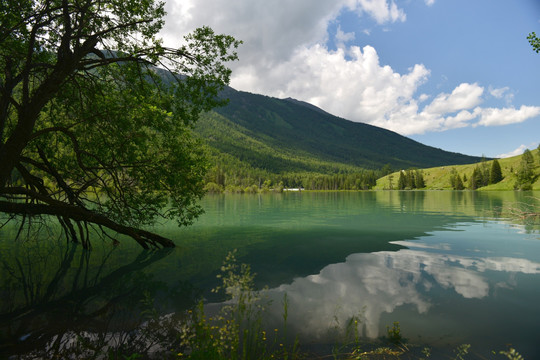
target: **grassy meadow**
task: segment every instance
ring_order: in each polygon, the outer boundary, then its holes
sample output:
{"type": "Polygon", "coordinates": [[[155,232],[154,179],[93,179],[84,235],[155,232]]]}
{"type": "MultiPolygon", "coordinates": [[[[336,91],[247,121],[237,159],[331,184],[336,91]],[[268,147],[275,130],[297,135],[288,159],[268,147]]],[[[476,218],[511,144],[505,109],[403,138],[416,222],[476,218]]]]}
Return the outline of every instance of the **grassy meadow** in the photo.
{"type": "MultiPolygon", "coordinates": [[[[474,163],[473,164],[437,167],[422,169],[425,183],[425,189],[440,190],[452,190],[451,179],[452,169],[455,169],[462,179],[466,189],[469,189],[469,181],[476,166],[481,167],[483,163],[474,163]]],[[[497,159],[501,167],[503,179],[500,182],[481,187],[477,190],[515,190],[515,185],[518,180],[517,174],[522,162],[523,154],[509,158],[497,159]]],[[[400,170],[378,179],[374,190],[396,189],[398,180],[400,174],[400,170]],[[390,186],[390,179],[392,179],[392,186],[390,186]]],[[[534,180],[532,183],[532,190],[540,190],[540,151],[536,149],[530,151],[534,159],[534,180]]],[[[494,160],[485,161],[487,167],[490,168],[494,160]]]]}

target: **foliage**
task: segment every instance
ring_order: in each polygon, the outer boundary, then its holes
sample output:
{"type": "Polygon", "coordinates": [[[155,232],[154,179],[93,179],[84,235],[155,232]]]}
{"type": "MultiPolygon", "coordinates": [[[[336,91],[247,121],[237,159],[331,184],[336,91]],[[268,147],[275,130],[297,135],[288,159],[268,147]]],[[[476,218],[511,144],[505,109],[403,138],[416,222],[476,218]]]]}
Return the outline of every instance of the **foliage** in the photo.
{"type": "Polygon", "coordinates": [[[210,191],[216,192],[220,189],[225,192],[246,192],[269,191],[281,192],[285,188],[303,188],[307,190],[368,190],[376,184],[376,179],[383,174],[380,170],[366,170],[358,169],[348,172],[344,169],[336,173],[330,174],[323,174],[316,172],[294,172],[276,173],[254,168],[231,157],[216,158],[212,157],[211,161],[215,161],[215,165],[210,167],[205,177],[206,185],[210,191]]]}
{"type": "Polygon", "coordinates": [[[524,360],[523,356],[513,348],[508,349],[510,350],[504,351],[500,351],[499,354],[504,355],[507,359],[512,360],[524,360]]]}
{"type": "Polygon", "coordinates": [[[520,166],[517,173],[517,180],[515,186],[516,189],[525,190],[532,190],[532,184],[534,181],[535,176],[534,169],[535,168],[534,159],[529,149],[526,149],[523,154],[520,162],[520,166]]]}
{"type": "Polygon", "coordinates": [[[540,40],[536,34],[535,32],[531,32],[527,37],[528,40],[530,44],[535,52],[538,53],[540,52],[540,40]]]}
{"type": "Polygon", "coordinates": [[[387,326],[387,340],[391,343],[395,345],[398,345],[402,343],[403,339],[400,328],[399,322],[395,321],[392,326],[393,327],[387,326]]]}
{"type": "MultiPolygon", "coordinates": [[[[330,176],[336,174],[351,174],[366,171],[377,171],[383,176],[389,174],[392,167],[402,169],[450,164],[462,164],[479,160],[478,158],[447,152],[426,146],[389,131],[365,124],[355,123],[338,118],[307,104],[289,99],[279,99],[238,91],[228,88],[221,95],[230,99],[229,105],[203,115],[195,128],[198,135],[207,142],[215,175],[210,181],[226,186],[223,182],[243,181],[242,187],[255,184],[260,185],[257,181],[260,175],[263,179],[261,183],[269,179],[276,183],[274,176],[281,176],[287,174],[306,174],[330,176]],[[224,173],[228,174],[227,179],[223,178],[224,173]]],[[[284,187],[295,187],[284,179],[284,187]]]]}
{"type": "Polygon", "coordinates": [[[223,187],[213,182],[207,182],[204,187],[205,192],[208,193],[212,194],[221,193],[223,192],[223,187]]]}
{"type": "Polygon", "coordinates": [[[425,188],[425,183],[423,175],[421,171],[417,169],[413,170],[409,169],[410,170],[404,171],[405,170],[400,171],[398,182],[398,189],[401,190],[410,189],[408,190],[415,189],[425,188]]]}
{"type": "Polygon", "coordinates": [[[402,190],[405,189],[406,185],[406,177],[404,171],[400,171],[399,173],[398,184],[398,190],[402,190]]]}
{"type": "MultiPolygon", "coordinates": [[[[465,165],[457,165],[449,167],[445,166],[440,167],[426,168],[422,170],[424,177],[426,189],[455,189],[459,188],[458,175],[464,185],[472,190],[471,185],[471,179],[476,169],[474,176],[477,190],[514,190],[518,181],[518,175],[522,167],[522,160],[524,155],[520,155],[508,158],[497,159],[501,169],[502,179],[496,183],[490,183],[491,177],[491,171],[495,160],[488,161],[486,160],[480,163],[473,163],[465,165]]],[[[533,161],[531,164],[530,169],[532,176],[529,183],[532,190],[540,190],[540,167],[537,161],[537,157],[540,157],[540,151],[536,149],[529,152],[533,155],[533,161]]],[[[374,187],[375,190],[389,189],[389,180],[391,176],[394,180],[394,185],[399,174],[397,172],[385,176],[377,180],[377,184],[374,187]]]]}
{"type": "Polygon", "coordinates": [[[469,180],[469,189],[474,190],[489,185],[491,177],[489,167],[484,157],[483,156],[481,163],[477,164],[469,180]]]}
{"type": "Polygon", "coordinates": [[[496,159],[494,159],[491,166],[489,183],[491,184],[495,184],[499,182],[503,179],[501,167],[499,161],[496,159]]]}
{"type": "MultiPolygon", "coordinates": [[[[195,359],[269,359],[273,358],[294,359],[299,357],[297,341],[290,347],[286,345],[284,339],[279,336],[276,328],[273,334],[267,334],[262,325],[262,313],[265,308],[259,293],[254,290],[254,276],[247,264],[237,265],[234,251],[227,256],[221,269],[221,274],[217,277],[222,279],[222,285],[212,291],[217,292],[224,291],[228,298],[227,305],[223,306],[218,315],[211,317],[206,315],[202,300],[195,310],[189,312],[189,319],[182,328],[180,334],[184,349],[178,354],[178,358],[195,359]]],[[[283,305],[285,309],[284,318],[286,323],[287,306],[283,305]]]]}
{"type": "Polygon", "coordinates": [[[230,71],[223,63],[237,59],[234,49],[239,43],[230,36],[218,35],[206,27],[194,30],[177,49],[165,48],[156,37],[163,25],[164,3],[155,1],[134,2],[85,0],[81,1],[2,1],[0,48],[0,201],[0,211],[22,216],[51,215],[57,218],[69,239],[89,247],[88,226],[96,225],[108,236],[105,228],[131,236],[142,246],[174,246],[171,241],[138,228],[162,217],[177,219],[180,225],[190,224],[202,211],[196,202],[203,194],[202,183],[205,166],[204,155],[199,141],[192,136],[191,128],[201,113],[225,102],[216,95],[229,82],[230,71]]]}
{"type": "Polygon", "coordinates": [[[452,168],[450,176],[450,184],[453,190],[462,190],[465,188],[461,177],[455,168],[452,168]]]}
{"type": "Polygon", "coordinates": [[[478,166],[476,166],[469,180],[469,184],[468,188],[472,190],[475,190],[483,186],[487,185],[487,183],[484,178],[483,173],[478,166]]]}
{"type": "Polygon", "coordinates": [[[471,345],[469,344],[461,344],[461,345],[457,347],[454,351],[456,353],[456,357],[455,355],[454,360],[465,360],[465,358],[464,356],[468,354],[471,347],[471,345]]]}

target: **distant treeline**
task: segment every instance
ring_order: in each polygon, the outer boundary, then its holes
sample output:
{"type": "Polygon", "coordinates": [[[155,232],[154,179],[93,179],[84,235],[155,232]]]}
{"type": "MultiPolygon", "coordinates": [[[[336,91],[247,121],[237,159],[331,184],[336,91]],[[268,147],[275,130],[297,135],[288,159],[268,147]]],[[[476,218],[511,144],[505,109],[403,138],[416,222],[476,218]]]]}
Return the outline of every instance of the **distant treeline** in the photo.
{"type": "Polygon", "coordinates": [[[232,164],[231,163],[225,164],[219,162],[209,168],[206,178],[206,189],[210,192],[218,193],[221,192],[232,192],[230,193],[269,191],[283,191],[284,188],[302,188],[306,190],[368,190],[375,186],[377,179],[392,172],[389,165],[377,170],[363,170],[348,172],[343,169],[336,169],[336,173],[330,174],[325,174],[309,172],[290,172],[279,174],[271,173],[262,169],[255,169],[240,163],[232,164]]]}
{"type": "Polygon", "coordinates": [[[404,190],[421,189],[425,187],[425,182],[424,177],[422,171],[415,169],[411,169],[407,170],[400,171],[398,182],[398,190],[404,190]]]}

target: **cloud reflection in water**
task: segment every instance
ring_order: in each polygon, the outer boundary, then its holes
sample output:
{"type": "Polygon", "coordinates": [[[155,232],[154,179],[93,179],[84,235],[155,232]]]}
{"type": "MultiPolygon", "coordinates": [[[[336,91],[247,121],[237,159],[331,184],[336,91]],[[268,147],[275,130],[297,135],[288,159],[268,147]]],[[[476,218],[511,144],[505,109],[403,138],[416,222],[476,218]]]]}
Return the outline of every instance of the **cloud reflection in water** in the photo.
{"type": "Polygon", "coordinates": [[[464,299],[482,299],[490,296],[490,288],[515,288],[515,273],[540,274],[540,263],[526,259],[505,256],[491,257],[483,256],[476,250],[459,255],[451,252],[451,245],[444,243],[438,244],[431,242],[413,241],[415,242],[397,242],[412,248],[393,252],[358,253],[348,256],[344,262],[326,266],[318,274],[296,279],[292,282],[267,291],[269,296],[273,301],[273,316],[276,323],[280,321],[283,309],[282,304],[283,295],[287,292],[288,306],[288,326],[298,335],[314,338],[324,337],[337,322],[342,325],[353,316],[362,314],[363,328],[363,335],[372,338],[379,337],[380,321],[382,313],[391,313],[400,306],[409,305],[420,314],[427,314],[430,309],[437,306],[432,296],[435,291],[449,291],[464,299]],[[492,279],[493,272],[498,273],[492,279]],[[504,279],[500,281],[501,273],[504,279]]]}

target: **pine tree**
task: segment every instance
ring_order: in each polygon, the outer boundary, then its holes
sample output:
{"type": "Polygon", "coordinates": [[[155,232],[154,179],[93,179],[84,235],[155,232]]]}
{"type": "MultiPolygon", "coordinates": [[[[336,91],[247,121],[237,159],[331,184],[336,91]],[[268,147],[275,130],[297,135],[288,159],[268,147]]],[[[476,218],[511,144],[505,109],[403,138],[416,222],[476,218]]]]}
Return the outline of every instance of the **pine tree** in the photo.
{"type": "Polygon", "coordinates": [[[473,171],[473,172],[469,181],[469,187],[471,190],[475,190],[483,185],[483,175],[481,170],[477,165],[473,171]]]}
{"type": "Polygon", "coordinates": [[[398,189],[400,190],[404,190],[406,187],[406,178],[404,170],[400,171],[400,175],[398,181],[398,189]]]}
{"type": "Polygon", "coordinates": [[[486,159],[484,155],[483,155],[480,169],[481,175],[480,186],[485,186],[489,185],[490,181],[490,169],[486,161],[486,159]]]}
{"type": "Polygon", "coordinates": [[[521,159],[520,166],[517,173],[517,181],[515,187],[517,189],[525,190],[529,190],[532,188],[532,184],[534,176],[533,167],[534,169],[534,159],[530,151],[531,150],[526,149],[523,154],[521,159]]]}
{"type": "Polygon", "coordinates": [[[489,184],[495,184],[499,182],[503,179],[501,167],[497,159],[496,159],[494,160],[493,160],[490,172],[489,184]]]}
{"type": "Polygon", "coordinates": [[[393,190],[393,175],[389,175],[388,177],[389,185],[389,189],[392,190],[393,190]]]}
{"type": "Polygon", "coordinates": [[[522,157],[522,161],[526,162],[527,164],[531,165],[534,163],[534,159],[532,154],[530,150],[528,149],[526,149],[523,153],[522,157]]]}
{"type": "Polygon", "coordinates": [[[457,190],[461,190],[465,189],[464,183],[463,182],[459,174],[457,174],[456,181],[456,185],[455,189],[457,190]]]}
{"type": "Polygon", "coordinates": [[[462,190],[464,189],[464,185],[462,180],[460,176],[457,172],[455,168],[454,167],[451,171],[450,180],[451,187],[455,190],[462,190]]]}
{"type": "Polygon", "coordinates": [[[415,179],[415,188],[416,188],[420,189],[425,187],[425,183],[424,179],[423,174],[420,170],[416,170],[415,179]]]}
{"type": "Polygon", "coordinates": [[[409,170],[406,171],[406,188],[409,189],[414,189],[415,187],[415,176],[413,171],[409,169],[409,170]]]}

